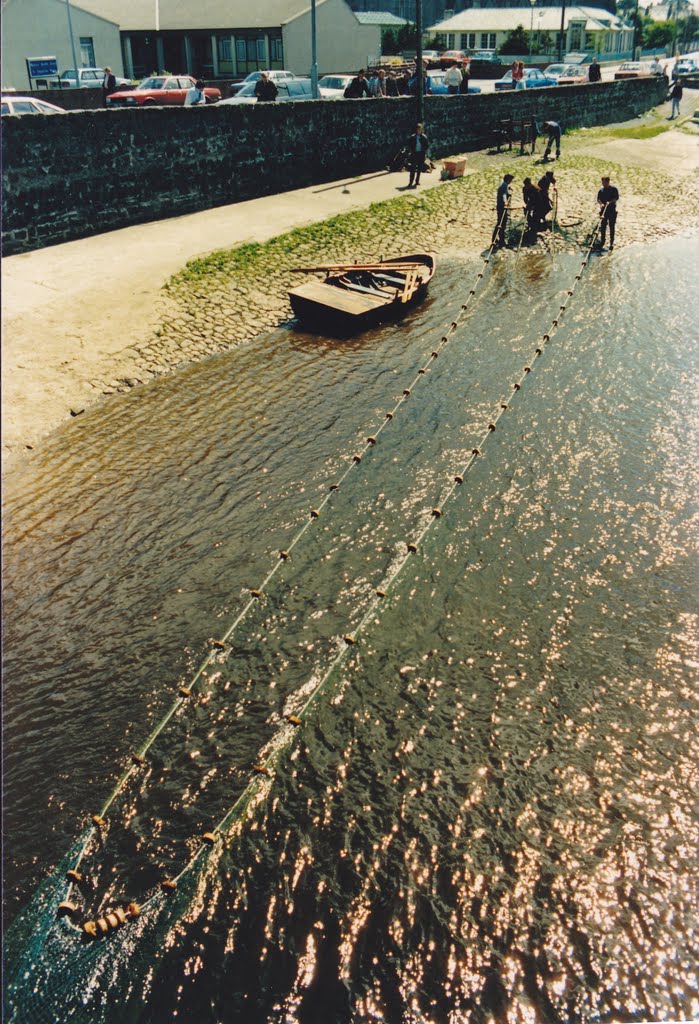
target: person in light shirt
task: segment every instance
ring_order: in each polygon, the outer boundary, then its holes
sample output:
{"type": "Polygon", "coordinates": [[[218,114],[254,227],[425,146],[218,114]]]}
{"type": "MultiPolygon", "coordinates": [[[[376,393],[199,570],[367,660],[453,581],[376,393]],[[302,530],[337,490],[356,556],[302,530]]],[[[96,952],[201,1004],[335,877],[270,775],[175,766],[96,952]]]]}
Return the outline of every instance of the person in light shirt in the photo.
{"type": "Polygon", "coordinates": [[[203,104],[206,102],[204,91],[204,82],[198,79],[194,86],[190,89],[188,91],[185,98],[185,106],[189,106],[203,104]]]}

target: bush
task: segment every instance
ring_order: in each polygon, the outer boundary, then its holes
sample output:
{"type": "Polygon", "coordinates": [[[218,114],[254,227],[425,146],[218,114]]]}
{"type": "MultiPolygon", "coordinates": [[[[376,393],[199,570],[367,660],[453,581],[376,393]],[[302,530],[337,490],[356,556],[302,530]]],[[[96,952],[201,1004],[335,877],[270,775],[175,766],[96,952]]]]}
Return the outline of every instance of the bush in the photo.
{"type": "Polygon", "coordinates": [[[500,55],[521,54],[528,52],[529,46],[529,35],[524,29],[523,25],[518,25],[508,36],[504,43],[500,46],[499,51],[500,55]]]}

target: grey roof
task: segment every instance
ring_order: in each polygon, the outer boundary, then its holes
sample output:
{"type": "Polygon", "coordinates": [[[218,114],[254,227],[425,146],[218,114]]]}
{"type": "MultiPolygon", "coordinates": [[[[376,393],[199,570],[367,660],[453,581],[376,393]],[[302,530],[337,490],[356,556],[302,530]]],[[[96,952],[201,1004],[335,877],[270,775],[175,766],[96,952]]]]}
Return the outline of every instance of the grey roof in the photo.
{"type": "Polygon", "coordinates": [[[360,24],[375,25],[380,25],[384,27],[401,27],[410,23],[406,19],[398,16],[386,11],[355,11],[355,16],[360,24]]]}
{"type": "MultiPolygon", "coordinates": [[[[310,9],[310,0],[255,0],[254,4],[239,0],[195,0],[124,0],[74,0],[81,8],[117,23],[122,31],[147,31],[217,29],[276,28],[293,20],[310,9]]],[[[318,7],[328,0],[316,0],[318,7]]]]}

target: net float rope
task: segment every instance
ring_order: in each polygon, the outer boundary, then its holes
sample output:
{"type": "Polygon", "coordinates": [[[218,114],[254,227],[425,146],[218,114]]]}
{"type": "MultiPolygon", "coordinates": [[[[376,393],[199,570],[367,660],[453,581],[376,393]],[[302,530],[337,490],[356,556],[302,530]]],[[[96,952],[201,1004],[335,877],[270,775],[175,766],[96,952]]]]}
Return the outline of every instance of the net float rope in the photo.
{"type": "MultiPolygon", "coordinates": [[[[66,898],[61,905],[61,912],[70,920],[78,909],[70,898],[72,886],[79,885],[83,878],[80,867],[95,833],[102,833],[107,824],[108,812],[131,778],[147,764],[146,755],[173,717],[182,711],[194,694],[203,675],[215,659],[229,651],[229,640],[256,604],[262,600],[269,585],[306,533],[319,518],[332,497],[367,454],[377,443],[382,432],[394,418],[447,345],[467,314],[486,271],[481,268],[458,311],[411,381],[374,431],[367,436],[363,446],[352,454],[344,470],[334,482],[328,485],[326,494],[317,506],[309,510],[308,517],[297,530],[286,548],[279,551],[277,560],[257,587],[248,589],[249,598],[220,638],[211,641],[211,648],[186,683],[179,686],[175,699],[144,741],[130,756],[130,761],[97,813],[92,815],[73,866],[66,876],[70,884],[66,898]]],[[[486,267],[490,263],[496,241],[491,244],[483,262],[486,267]]],[[[135,903],[131,908],[132,916],[136,916],[134,912],[135,903]]],[[[118,927],[125,923],[119,919],[118,927]]]]}
{"type": "MultiPolygon", "coordinates": [[[[210,831],[200,835],[198,849],[176,876],[162,879],[159,888],[140,905],[132,902],[120,910],[113,910],[94,920],[88,920],[79,925],[74,921],[80,909],[67,898],[58,910],[73,930],[90,938],[97,939],[117,930],[176,891],[180,881],[216,848],[232,840],[244,823],[247,810],[256,799],[262,799],[272,786],[276,766],[285,751],[293,744],[298,728],[303,725],[304,717],[343,664],[395,584],[411,557],[419,552],[421,544],[435,522],[442,518],[445,505],[451,500],[480,456],[504,413],[508,410],[556,331],[588,263],[598,230],[598,224],[571,287],[566,290],[566,301],[562,303],[547,332],[543,334],[528,363],[511,386],[509,396],[501,400],[491,416],[480,439],[459,471],[452,476],[449,485],[423,525],[414,536],[404,542],[404,550],[388,576],[376,587],[354,632],[344,636],[339,650],[299,709],[293,714],[285,714],[283,725],[261,751],[258,760],[251,769],[251,778],[236,801],[210,831]]],[[[70,885],[78,884],[77,866],[65,873],[70,885]]],[[[92,823],[97,829],[105,823],[96,821],[96,816],[92,823]]],[[[89,842],[89,837],[83,846],[83,854],[89,842]]]]}

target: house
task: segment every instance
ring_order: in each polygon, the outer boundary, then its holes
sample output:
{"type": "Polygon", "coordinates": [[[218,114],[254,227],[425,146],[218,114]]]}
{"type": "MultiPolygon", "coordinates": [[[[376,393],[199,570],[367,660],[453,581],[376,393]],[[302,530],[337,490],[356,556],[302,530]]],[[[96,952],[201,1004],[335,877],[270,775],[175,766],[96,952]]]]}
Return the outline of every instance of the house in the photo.
{"type": "MultiPolygon", "coordinates": [[[[430,26],[427,32],[438,37],[440,44],[446,49],[498,49],[506,40],[511,32],[521,25],[528,32],[534,32],[535,36],[549,36],[551,52],[555,52],[561,28],[562,7],[531,5],[531,7],[475,8],[463,11],[443,21],[430,26]]],[[[585,7],[567,6],[563,9],[564,23],[564,36],[562,52],[588,53],[609,57],[630,52],[633,44],[633,27],[625,24],[618,16],[600,7],[585,7]]]]}
{"type": "Polygon", "coordinates": [[[24,92],[33,87],[34,83],[29,78],[26,61],[30,58],[51,56],[57,59],[59,72],[74,67],[73,49],[68,25],[72,26],[75,57],[80,67],[110,67],[116,75],[123,76],[122,51],[118,21],[113,20],[105,14],[98,14],[62,0],[2,0],[2,86],[24,92]]]}
{"type": "MultiPolygon", "coordinates": [[[[157,70],[188,73],[210,79],[239,77],[259,68],[284,68],[302,76],[311,73],[311,0],[257,0],[253,3],[232,3],[228,0],[103,0],[76,0],[81,7],[70,1],[75,36],[83,33],[76,26],[79,9],[81,19],[91,17],[93,22],[118,27],[120,50],[101,56],[101,46],[95,46],[95,59],[117,68],[130,78],[141,78],[157,70]]],[[[320,72],[356,69],[366,64],[368,54],[380,52],[381,28],[379,24],[360,24],[345,0],[316,0],[317,61],[320,72]]],[[[28,46],[27,56],[52,54],[62,40],[68,41],[65,0],[5,0],[6,7],[13,12],[13,21],[4,25],[3,54],[19,51],[21,61],[28,46]],[[43,23],[50,11],[52,16],[51,33],[45,33],[43,23]],[[23,39],[23,47],[17,47],[17,39],[23,39]]]]}

